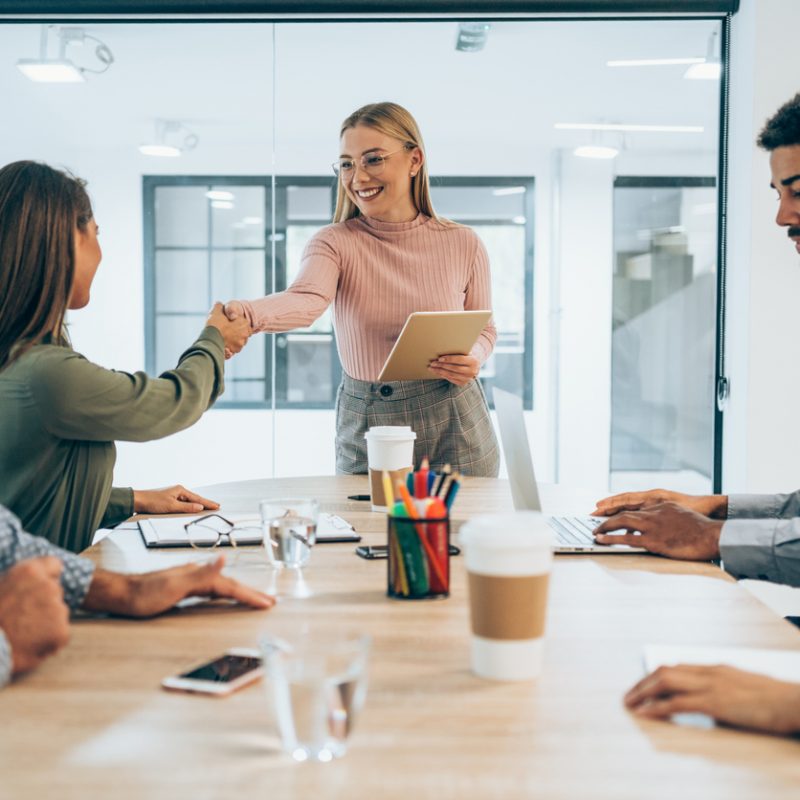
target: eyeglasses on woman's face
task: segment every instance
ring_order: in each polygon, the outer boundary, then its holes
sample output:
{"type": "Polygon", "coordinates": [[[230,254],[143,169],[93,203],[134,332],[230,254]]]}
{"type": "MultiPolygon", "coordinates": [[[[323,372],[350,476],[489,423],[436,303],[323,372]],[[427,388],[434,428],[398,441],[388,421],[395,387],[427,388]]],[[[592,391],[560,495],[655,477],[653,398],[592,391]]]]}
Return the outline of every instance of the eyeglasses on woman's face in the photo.
{"type": "Polygon", "coordinates": [[[395,151],[388,153],[371,152],[364,155],[357,161],[355,159],[343,157],[332,163],[333,172],[344,181],[349,182],[355,175],[357,164],[369,175],[373,177],[377,176],[383,172],[385,167],[385,163],[391,156],[409,149],[409,145],[404,145],[403,147],[395,151]]]}

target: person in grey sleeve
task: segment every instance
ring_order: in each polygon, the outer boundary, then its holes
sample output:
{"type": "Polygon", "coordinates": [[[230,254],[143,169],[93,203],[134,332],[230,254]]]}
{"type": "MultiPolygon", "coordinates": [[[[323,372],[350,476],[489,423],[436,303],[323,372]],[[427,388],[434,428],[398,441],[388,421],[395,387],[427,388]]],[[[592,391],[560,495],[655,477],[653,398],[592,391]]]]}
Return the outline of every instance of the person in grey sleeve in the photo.
{"type": "MultiPolygon", "coordinates": [[[[642,547],[654,553],[678,559],[707,560],[721,558],[724,569],[737,578],[753,578],[800,586],[800,490],[789,494],[764,495],[692,496],[664,490],[616,495],[597,502],[596,514],[611,517],[595,530],[596,541],[604,544],[625,543],[642,547]],[[640,531],[639,535],[629,533],[608,535],[615,530],[640,531]]],[[[626,694],[625,705],[641,716],[664,719],[681,712],[702,712],[731,725],[784,734],[800,732],[800,683],[788,683],[722,666],[680,666],[660,668],[642,680],[626,694]]],[[[800,254],[800,92],[768,120],[758,139],[758,145],[770,152],[771,186],[777,191],[779,203],[776,219],[800,254]]]]}
{"type": "Polygon", "coordinates": [[[222,575],[223,557],[202,565],[189,565],[138,575],[123,575],[98,568],[89,560],[60,549],[44,539],[24,532],[17,517],[0,505],[0,688],[16,676],[34,669],[47,657],[66,645],[69,638],[69,610],[80,608],[87,611],[103,612],[132,617],[151,617],[169,609],[182,599],[191,596],[227,597],[254,608],[266,609],[275,604],[273,598],[222,575]]]}

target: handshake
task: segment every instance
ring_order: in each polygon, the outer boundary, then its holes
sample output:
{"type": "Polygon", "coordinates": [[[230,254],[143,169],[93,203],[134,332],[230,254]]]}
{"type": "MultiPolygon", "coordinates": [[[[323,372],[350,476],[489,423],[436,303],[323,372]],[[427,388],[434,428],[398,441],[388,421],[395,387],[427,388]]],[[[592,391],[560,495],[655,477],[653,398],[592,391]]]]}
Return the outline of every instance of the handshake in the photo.
{"type": "Polygon", "coordinates": [[[228,359],[243,349],[253,331],[241,305],[238,301],[231,301],[224,305],[219,302],[215,303],[206,321],[206,325],[217,328],[224,340],[225,358],[228,359]]]}

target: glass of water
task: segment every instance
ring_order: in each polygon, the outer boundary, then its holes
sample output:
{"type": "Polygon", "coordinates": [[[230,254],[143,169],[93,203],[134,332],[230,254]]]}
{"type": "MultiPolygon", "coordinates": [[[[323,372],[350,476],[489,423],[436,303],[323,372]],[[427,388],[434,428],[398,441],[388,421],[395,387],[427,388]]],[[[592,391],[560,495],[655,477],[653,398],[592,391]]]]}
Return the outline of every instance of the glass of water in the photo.
{"type": "Polygon", "coordinates": [[[349,736],[366,697],[368,672],[367,667],[371,641],[369,636],[353,632],[343,633],[316,628],[284,636],[265,634],[260,641],[263,656],[266,679],[264,684],[273,707],[284,750],[296,761],[326,762],[345,754],[349,736]]]}
{"type": "Polygon", "coordinates": [[[263,542],[270,562],[274,567],[302,568],[309,560],[311,549],[315,542],[319,509],[318,500],[307,498],[269,499],[260,501],[260,512],[263,530],[263,542]]]}

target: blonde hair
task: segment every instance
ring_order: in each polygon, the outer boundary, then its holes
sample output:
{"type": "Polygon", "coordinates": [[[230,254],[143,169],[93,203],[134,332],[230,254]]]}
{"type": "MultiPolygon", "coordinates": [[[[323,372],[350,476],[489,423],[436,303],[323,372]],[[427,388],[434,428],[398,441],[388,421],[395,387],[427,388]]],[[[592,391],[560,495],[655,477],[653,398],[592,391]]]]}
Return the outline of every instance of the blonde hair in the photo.
{"type": "MultiPolygon", "coordinates": [[[[345,119],[341,126],[340,137],[349,129],[362,125],[372,128],[403,143],[405,149],[419,148],[423,154],[423,162],[416,176],[412,177],[411,190],[413,202],[418,211],[434,219],[440,220],[433,208],[430,193],[429,177],[424,145],[418,125],[412,115],[400,105],[389,102],[380,102],[366,105],[356,110],[345,119]]],[[[361,215],[358,208],[346,194],[343,183],[339,179],[338,184],[336,205],[333,222],[342,222],[361,215]]]]}

